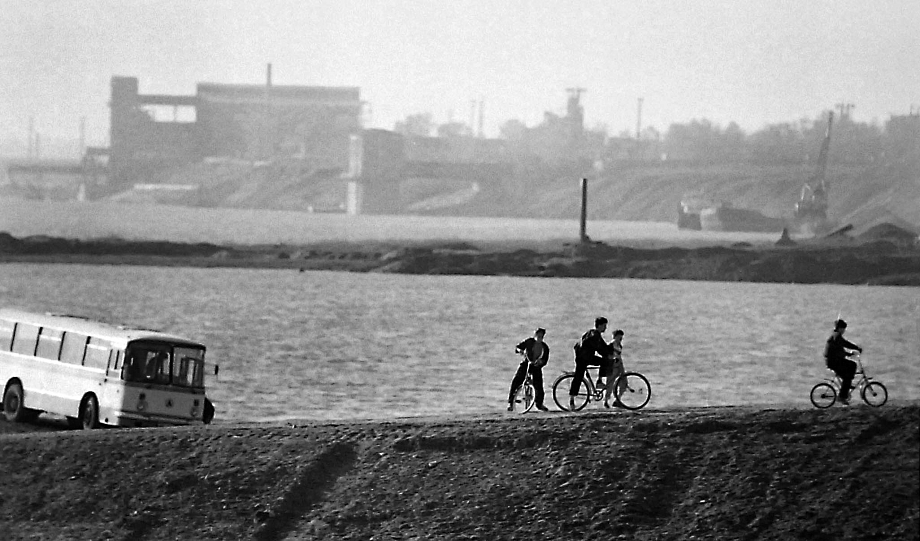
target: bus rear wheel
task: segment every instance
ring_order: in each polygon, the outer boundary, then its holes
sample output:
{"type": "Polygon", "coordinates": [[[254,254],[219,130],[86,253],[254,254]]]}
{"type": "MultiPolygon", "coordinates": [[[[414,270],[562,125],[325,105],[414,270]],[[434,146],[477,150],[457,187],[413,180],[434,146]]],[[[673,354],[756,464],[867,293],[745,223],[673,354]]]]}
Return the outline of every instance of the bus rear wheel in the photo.
{"type": "Polygon", "coordinates": [[[81,405],[80,414],[80,419],[83,430],[89,430],[99,428],[99,422],[98,417],[99,409],[98,402],[95,396],[91,394],[86,397],[81,405]]]}
{"type": "Polygon", "coordinates": [[[9,385],[4,394],[3,401],[3,413],[8,422],[21,422],[25,420],[27,416],[26,409],[23,404],[23,389],[20,383],[16,382],[9,385]]]}

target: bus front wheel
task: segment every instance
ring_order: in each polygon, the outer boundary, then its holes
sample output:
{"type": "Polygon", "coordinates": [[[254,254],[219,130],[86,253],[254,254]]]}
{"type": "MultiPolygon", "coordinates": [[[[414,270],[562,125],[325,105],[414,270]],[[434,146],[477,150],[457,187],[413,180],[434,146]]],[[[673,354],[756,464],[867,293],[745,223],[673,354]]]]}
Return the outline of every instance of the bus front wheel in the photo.
{"type": "Polygon", "coordinates": [[[213,404],[209,399],[205,398],[203,413],[203,419],[204,424],[210,424],[215,416],[215,408],[213,404]]]}
{"type": "Polygon", "coordinates": [[[80,415],[81,424],[83,429],[88,430],[99,428],[98,414],[99,410],[98,402],[95,395],[89,394],[84,400],[81,406],[80,415]]]}

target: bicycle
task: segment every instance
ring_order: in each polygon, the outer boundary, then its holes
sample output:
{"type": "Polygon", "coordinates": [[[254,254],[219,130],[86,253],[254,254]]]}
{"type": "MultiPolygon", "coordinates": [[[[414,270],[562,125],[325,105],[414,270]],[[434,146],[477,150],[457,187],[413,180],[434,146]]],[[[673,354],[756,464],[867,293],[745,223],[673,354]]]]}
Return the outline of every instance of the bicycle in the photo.
{"type": "MultiPolygon", "coordinates": [[[[613,395],[620,406],[629,410],[638,410],[647,405],[651,397],[651,387],[646,377],[638,372],[625,372],[616,378],[613,383],[614,387],[613,395]]],[[[592,370],[599,370],[598,366],[588,366],[577,396],[574,397],[575,405],[574,411],[580,411],[591,401],[604,401],[605,389],[598,389],[593,382],[597,378],[593,376],[592,370]]],[[[553,397],[556,404],[562,411],[569,411],[569,393],[575,375],[575,371],[565,371],[553,382],[553,397]]]]}
{"type": "MultiPolygon", "coordinates": [[[[850,355],[849,359],[856,361],[858,366],[854,378],[851,394],[858,391],[859,395],[866,404],[873,407],[879,407],[885,404],[888,398],[887,388],[880,382],[874,381],[866,373],[859,353],[850,355]],[[857,381],[856,376],[862,376],[857,381]]],[[[831,407],[838,399],[842,382],[839,376],[833,370],[834,378],[827,378],[813,387],[810,394],[810,400],[815,407],[823,409],[831,407]]]]}
{"type": "Polygon", "coordinates": [[[525,372],[525,378],[523,382],[517,389],[513,398],[514,404],[522,404],[523,406],[521,413],[526,413],[532,410],[535,405],[535,389],[533,382],[531,371],[532,362],[523,355],[527,361],[527,368],[525,372]]]}

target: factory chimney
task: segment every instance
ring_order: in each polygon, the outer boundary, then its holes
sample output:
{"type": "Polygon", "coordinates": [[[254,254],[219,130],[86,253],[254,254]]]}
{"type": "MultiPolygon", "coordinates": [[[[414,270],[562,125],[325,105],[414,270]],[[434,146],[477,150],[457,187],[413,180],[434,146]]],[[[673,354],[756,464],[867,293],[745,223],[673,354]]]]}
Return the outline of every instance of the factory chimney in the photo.
{"type": "Polygon", "coordinates": [[[636,141],[641,139],[641,119],[643,98],[638,98],[637,115],[636,137],[636,141]]]}

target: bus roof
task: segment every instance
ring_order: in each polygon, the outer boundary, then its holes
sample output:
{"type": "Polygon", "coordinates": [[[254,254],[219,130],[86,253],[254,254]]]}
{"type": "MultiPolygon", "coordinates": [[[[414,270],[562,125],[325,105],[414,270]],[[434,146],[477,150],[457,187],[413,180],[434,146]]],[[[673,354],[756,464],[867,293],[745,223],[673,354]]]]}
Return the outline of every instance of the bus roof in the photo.
{"type": "Polygon", "coordinates": [[[5,308],[0,310],[0,319],[29,324],[42,327],[48,327],[66,331],[74,332],[118,343],[126,343],[136,340],[147,340],[166,341],[181,345],[205,348],[203,344],[189,339],[154,330],[120,325],[94,320],[81,316],[49,313],[43,314],[35,313],[22,310],[5,308]]]}

